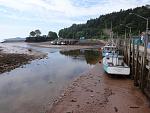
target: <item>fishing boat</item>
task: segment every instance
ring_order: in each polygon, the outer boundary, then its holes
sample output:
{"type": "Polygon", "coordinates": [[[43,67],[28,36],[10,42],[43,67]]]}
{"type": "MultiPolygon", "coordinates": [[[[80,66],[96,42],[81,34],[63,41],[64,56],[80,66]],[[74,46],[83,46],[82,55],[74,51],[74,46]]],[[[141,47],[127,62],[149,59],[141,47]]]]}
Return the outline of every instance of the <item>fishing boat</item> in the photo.
{"type": "Polygon", "coordinates": [[[112,75],[129,75],[130,73],[130,66],[129,68],[125,62],[124,63],[123,56],[115,55],[108,55],[104,57],[103,60],[103,67],[105,72],[112,75]]]}
{"type": "Polygon", "coordinates": [[[110,44],[106,45],[102,48],[102,56],[105,57],[107,55],[113,55],[118,54],[117,51],[117,47],[114,45],[108,45],[110,44]]]}
{"type": "Polygon", "coordinates": [[[109,39],[107,44],[102,48],[102,56],[105,57],[107,55],[117,55],[118,53],[117,49],[118,51],[117,47],[114,42],[113,36],[112,25],[112,21],[111,23],[111,28],[110,35],[110,39],[109,39]]]}

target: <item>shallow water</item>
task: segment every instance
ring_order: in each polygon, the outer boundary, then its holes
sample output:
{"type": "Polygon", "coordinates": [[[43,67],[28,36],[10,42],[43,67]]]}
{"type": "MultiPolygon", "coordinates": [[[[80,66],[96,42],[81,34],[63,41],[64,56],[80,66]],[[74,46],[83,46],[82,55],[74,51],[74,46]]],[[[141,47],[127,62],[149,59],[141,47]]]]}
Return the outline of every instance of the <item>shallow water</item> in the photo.
{"type": "MultiPolygon", "coordinates": [[[[40,51],[48,53],[48,57],[40,60],[37,60],[31,61],[31,63],[15,69],[10,72],[7,72],[0,75],[0,113],[44,113],[45,111],[62,91],[69,83],[72,80],[77,76],[85,71],[86,71],[94,66],[99,60],[101,56],[99,52],[96,50],[86,49],[71,51],[66,52],[58,49],[48,48],[30,47],[39,51],[40,51]]],[[[23,47],[28,47],[30,46],[20,45],[23,47]]]]}

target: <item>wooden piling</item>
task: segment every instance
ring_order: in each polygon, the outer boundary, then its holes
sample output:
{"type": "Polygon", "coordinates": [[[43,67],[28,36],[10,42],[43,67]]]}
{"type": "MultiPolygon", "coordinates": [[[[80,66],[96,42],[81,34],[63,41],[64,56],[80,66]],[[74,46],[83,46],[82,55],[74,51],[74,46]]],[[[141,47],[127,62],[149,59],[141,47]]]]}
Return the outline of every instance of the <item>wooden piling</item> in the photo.
{"type": "Polygon", "coordinates": [[[134,67],[135,69],[134,64],[134,57],[135,53],[134,44],[134,39],[132,39],[132,62],[131,66],[132,70],[131,68],[132,75],[131,77],[133,80],[134,77],[134,73],[135,75],[134,71],[134,67]]]}
{"type": "Polygon", "coordinates": [[[142,70],[141,83],[141,89],[144,93],[145,81],[145,76],[146,76],[145,72],[146,64],[147,50],[147,40],[145,38],[144,45],[144,49],[143,60],[142,58],[143,61],[142,70]]]}
{"type": "Polygon", "coordinates": [[[139,65],[138,66],[139,62],[138,64],[139,52],[139,44],[137,44],[136,48],[136,52],[135,65],[135,70],[134,81],[134,85],[137,86],[138,86],[138,77],[139,65]]]}
{"type": "Polygon", "coordinates": [[[135,43],[134,39],[130,39],[132,38],[128,39],[117,39],[116,44],[117,42],[117,46],[122,53],[123,53],[125,61],[128,65],[130,67],[131,73],[131,78],[133,79],[134,83],[134,85],[139,87],[145,95],[149,97],[150,100],[150,65],[149,67],[150,63],[150,57],[148,56],[147,55],[149,51],[149,53],[150,55],[150,48],[147,52],[147,43],[146,41],[148,40],[145,40],[144,47],[141,45],[139,45],[139,42],[135,44],[135,43]]]}

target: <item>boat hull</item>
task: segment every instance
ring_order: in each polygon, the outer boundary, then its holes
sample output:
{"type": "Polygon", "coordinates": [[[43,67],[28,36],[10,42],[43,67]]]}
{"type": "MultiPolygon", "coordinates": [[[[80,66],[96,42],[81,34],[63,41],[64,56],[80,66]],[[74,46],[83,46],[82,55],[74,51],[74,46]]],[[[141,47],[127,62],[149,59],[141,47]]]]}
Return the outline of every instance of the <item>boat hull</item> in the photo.
{"type": "Polygon", "coordinates": [[[129,75],[130,73],[130,68],[129,67],[119,66],[108,66],[106,62],[105,61],[105,56],[103,59],[103,68],[106,73],[113,75],[129,75]]]}
{"type": "Polygon", "coordinates": [[[106,73],[116,75],[129,75],[130,73],[130,68],[116,67],[112,67],[104,66],[104,69],[106,73]]]}

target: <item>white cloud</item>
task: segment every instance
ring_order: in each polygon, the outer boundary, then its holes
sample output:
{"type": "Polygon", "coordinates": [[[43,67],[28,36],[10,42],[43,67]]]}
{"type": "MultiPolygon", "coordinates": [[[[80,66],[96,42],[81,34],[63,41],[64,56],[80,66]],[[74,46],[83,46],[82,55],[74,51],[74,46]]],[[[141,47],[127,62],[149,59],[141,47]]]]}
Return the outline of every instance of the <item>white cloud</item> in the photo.
{"type": "MultiPolygon", "coordinates": [[[[115,3],[114,0],[102,0],[100,1],[96,4],[90,6],[88,3],[89,7],[85,7],[79,6],[81,5],[76,6],[74,5],[76,1],[76,0],[38,0],[0,0],[0,5],[3,6],[17,10],[19,12],[25,12],[34,14],[34,16],[38,16],[43,17],[43,16],[47,18],[58,17],[64,16],[67,18],[79,16],[83,16],[98,15],[108,13],[115,11],[119,11],[121,9],[126,9],[138,6],[144,5],[150,3],[150,0],[115,0],[115,3]]],[[[78,4],[82,1],[82,5],[84,1],[85,3],[89,1],[88,0],[81,0],[80,2],[78,0],[78,4]]],[[[93,2],[88,2],[91,3],[93,2]]]]}
{"type": "MultiPolygon", "coordinates": [[[[150,0],[101,0],[0,0],[0,16],[6,19],[4,20],[7,21],[13,20],[18,21],[19,26],[24,26],[24,23],[28,23],[31,27],[36,25],[37,24],[41,24],[41,29],[43,29],[44,28],[46,24],[53,24],[53,28],[55,25],[57,29],[57,32],[61,27],[65,27],[69,26],[74,23],[79,23],[86,22],[87,19],[98,17],[102,14],[110,13],[114,11],[118,11],[121,9],[125,9],[132,8],[143,5],[150,4],[150,0]],[[60,27],[58,26],[56,25],[60,25],[60,27]]],[[[7,27],[9,24],[8,25],[6,21],[5,23],[7,27]]],[[[15,26],[14,22],[12,24],[15,26]]],[[[2,23],[1,21],[0,24],[2,23]]]]}

